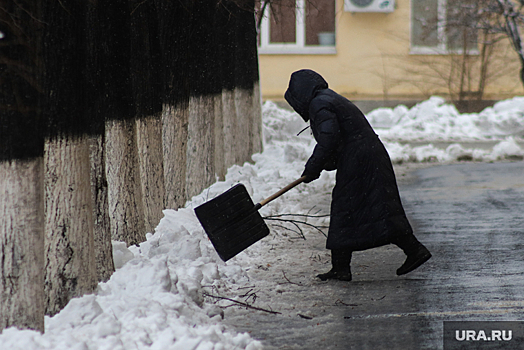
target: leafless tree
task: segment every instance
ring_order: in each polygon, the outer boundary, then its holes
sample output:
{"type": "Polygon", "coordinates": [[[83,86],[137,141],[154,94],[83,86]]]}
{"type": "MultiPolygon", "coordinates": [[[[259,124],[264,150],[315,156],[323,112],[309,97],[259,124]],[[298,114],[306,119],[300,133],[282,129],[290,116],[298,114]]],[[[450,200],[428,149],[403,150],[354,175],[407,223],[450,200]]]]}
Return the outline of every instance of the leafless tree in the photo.
{"type": "Polygon", "coordinates": [[[496,80],[514,73],[516,64],[507,45],[508,38],[516,50],[522,51],[518,26],[522,23],[518,12],[521,8],[511,1],[501,0],[448,0],[445,7],[434,13],[423,8],[413,14],[418,37],[414,38],[413,30],[410,45],[425,47],[423,54],[410,56],[411,65],[406,65],[403,57],[393,55],[393,61],[399,62],[394,66],[407,74],[393,84],[409,83],[416,86],[427,96],[445,90],[458,106],[472,100],[482,101],[487,87],[496,80]]]}
{"type": "Polygon", "coordinates": [[[500,0],[482,0],[474,2],[476,13],[476,28],[494,36],[501,36],[507,38],[512,45],[512,47],[518,56],[521,67],[520,74],[521,83],[524,85],[524,51],[521,31],[524,24],[524,1],[500,0]]]}
{"type": "Polygon", "coordinates": [[[30,328],[44,332],[44,214],[43,153],[44,147],[40,108],[42,87],[40,79],[41,75],[42,61],[40,56],[42,23],[40,19],[41,9],[40,3],[26,0],[21,0],[14,2],[1,1],[0,6],[0,255],[0,330],[6,327],[30,328]]]}

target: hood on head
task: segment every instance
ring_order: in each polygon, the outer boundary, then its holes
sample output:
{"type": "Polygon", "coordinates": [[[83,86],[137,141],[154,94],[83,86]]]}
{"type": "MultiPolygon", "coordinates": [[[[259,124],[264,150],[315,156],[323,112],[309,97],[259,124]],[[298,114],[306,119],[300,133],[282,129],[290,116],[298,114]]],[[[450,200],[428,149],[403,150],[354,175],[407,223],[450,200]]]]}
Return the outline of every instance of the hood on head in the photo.
{"type": "Polygon", "coordinates": [[[321,75],[312,70],[304,69],[292,73],[287,91],[285,93],[285,99],[304,120],[306,123],[309,119],[309,105],[317,91],[328,88],[328,84],[321,75]]]}

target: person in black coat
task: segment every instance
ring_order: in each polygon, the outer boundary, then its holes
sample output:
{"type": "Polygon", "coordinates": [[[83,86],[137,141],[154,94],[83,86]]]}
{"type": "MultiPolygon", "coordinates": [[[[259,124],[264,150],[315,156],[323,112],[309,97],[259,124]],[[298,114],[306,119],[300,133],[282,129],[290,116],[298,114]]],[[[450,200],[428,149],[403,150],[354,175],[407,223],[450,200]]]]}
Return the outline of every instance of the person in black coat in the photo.
{"type": "Polygon", "coordinates": [[[403,209],[392,164],[386,149],[363,114],[352,102],[330,89],[322,76],[311,70],[306,69],[293,72],[284,98],[305,121],[309,121],[313,135],[317,143],[311,156],[307,162],[302,176],[306,176],[305,182],[310,182],[318,178],[323,170],[337,170],[335,186],[332,193],[330,220],[326,248],[331,250],[332,268],[329,272],[316,276],[322,280],[335,279],[351,281],[350,263],[352,252],[364,250],[389,244],[395,244],[403,250],[407,257],[403,265],[396,271],[397,275],[403,275],[416,269],[431,257],[429,250],[417,240],[403,209]]]}

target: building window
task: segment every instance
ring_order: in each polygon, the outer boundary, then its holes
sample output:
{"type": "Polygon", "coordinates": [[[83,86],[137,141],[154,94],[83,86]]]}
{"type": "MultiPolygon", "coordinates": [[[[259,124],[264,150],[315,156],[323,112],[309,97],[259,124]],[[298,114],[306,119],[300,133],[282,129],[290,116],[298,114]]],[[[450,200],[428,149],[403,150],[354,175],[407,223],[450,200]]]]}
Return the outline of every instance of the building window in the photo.
{"type": "Polygon", "coordinates": [[[335,41],[335,0],[283,0],[266,6],[261,23],[259,34],[259,53],[264,54],[336,54],[335,41]]]}
{"type": "Polygon", "coordinates": [[[478,0],[417,0],[411,2],[411,53],[418,54],[438,54],[461,53],[465,50],[471,54],[477,54],[477,32],[475,28],[475,17],[471,11],[475,6],[470,6],[472,2],[478,0]]]}

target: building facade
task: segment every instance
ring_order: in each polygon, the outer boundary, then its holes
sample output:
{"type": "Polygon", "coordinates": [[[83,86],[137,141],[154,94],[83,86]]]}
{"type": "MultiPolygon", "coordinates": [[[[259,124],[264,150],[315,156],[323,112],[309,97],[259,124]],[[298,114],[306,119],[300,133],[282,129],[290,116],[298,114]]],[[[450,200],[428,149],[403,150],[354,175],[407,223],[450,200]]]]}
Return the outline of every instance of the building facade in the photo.
{"type": "Polygon", "coordinates": [[[281,0],[265,7],[261,17],[263,5],[259,5],[257,14],[259,26],[258,42],[261,85],[263,99],[282,100],[291,72],[304,68],[316,70],[325,77],[331,88],[353,100],[364,100],[397,102],[420,100],[436,94],[452,100],[497,100],[523,94],[522,84],[519,79],[520,66],[518,57],[507,40],[502,36],[490,36],[476,29],[469,16],[463,15],[471,0],[281,0]]]}

